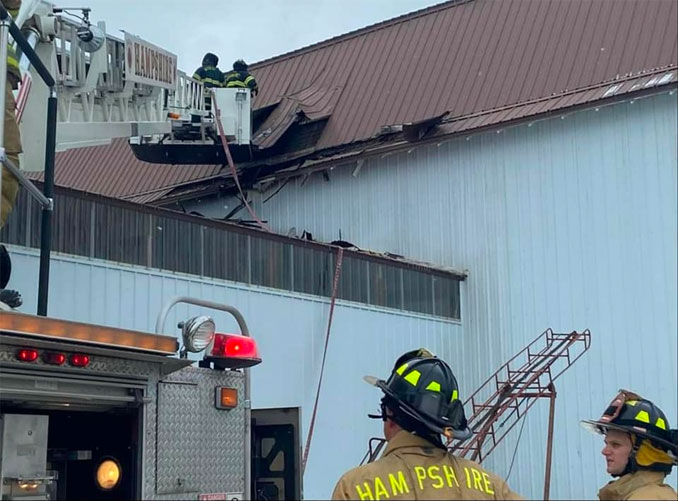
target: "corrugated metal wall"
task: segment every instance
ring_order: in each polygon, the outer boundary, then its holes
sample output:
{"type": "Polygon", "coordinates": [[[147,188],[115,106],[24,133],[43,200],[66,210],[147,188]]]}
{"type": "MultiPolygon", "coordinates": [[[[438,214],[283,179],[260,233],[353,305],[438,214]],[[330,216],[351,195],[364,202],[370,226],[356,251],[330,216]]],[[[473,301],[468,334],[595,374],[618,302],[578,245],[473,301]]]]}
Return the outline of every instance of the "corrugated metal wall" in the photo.
{"type": "MultiPolygon", "coordinates": [[[[580,429],[578,419],[598,416],[620,387],[630,388],[657,401],[665,410],[673,426],[678,425],[677,284],[677,97],[675,92],[657,95],[499,131],[493,131],[367,162],[355,178],[351,167],[333,169],[328,183],[320,175],[290,183],[266,204],[256,201],[254,210],[280,232],[309,230],[320,241],[341,237],[361,247],[394,253],[470,271],[462,292],[463,333],[448,353],[467,393],[507,357],[549,326],[559,331],[592,329],[591,351],[559,380],[552,490],[557,498],[592,498],[607,478],[599,451],[602,441],[580,429]]],[[[522,493],[532,498],[541,497],[547,404],[529,415],[510,481],[522,493]]],[[[507,474],[514,446],[509,442],[496,454],[491,464],[499,474],[507,474]]]]}
{"type": "MultiPolygon", "coordinates": [[[[154,332],[157,315],[164,302],[177,295],[187,295],[234,305],[243,313],[253,336],[257,339],[264,362],[252,370],[252,398],[254,408],[300,407],[303,426],[302,439],[306,437],[320,369],[329,309],[329,300],[257,287],[249,287],[215,279],[203,279],[184,274],[154,271],[147,268],[108,263],[104,261],[54,255],[51,266],[49,314],[56,317],[154,332]]],[[[461,353],[461,327],[459,323],[353,304],[337,302],[317,419],[304,484],[304,494],[307,499],[328,499],[336,481],[343,471],[359,462],[367,449],[367,438],[380,435],[381,421],[368,420],[365,415],[378,409],[379,392],[361,381],[364,374],[387,376],[397,355],[410,349],[426,346],[441,354],[461,353]]],[[[34,314],[37,305],[38,251],[11,245],[13,272],[10,286],[22,291],[25,301],[21,311],[34,314]]],[[[164,332],[178,333],[175,327],[179,321],[204,310],[179,304],[168,317],[164,332]]],[[[237,326],[229,315],[213,312],[219,331],[236,332],[237,326]]]]}

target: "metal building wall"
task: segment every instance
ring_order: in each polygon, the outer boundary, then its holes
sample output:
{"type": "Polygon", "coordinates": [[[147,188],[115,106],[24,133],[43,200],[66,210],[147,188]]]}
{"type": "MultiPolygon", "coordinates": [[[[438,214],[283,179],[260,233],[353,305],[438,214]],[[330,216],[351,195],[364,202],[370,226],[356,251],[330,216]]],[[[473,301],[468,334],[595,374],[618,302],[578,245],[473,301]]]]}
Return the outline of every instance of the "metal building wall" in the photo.
{"type": "MultiPolygon", "coordinates": [[[[302,439],[307,435],[322,358],[330,301],[299,294],[287,294],[271,289],[242,286],[228,281],[200,279],[184,274],[154,271],[148,268],[114,264],[106,261],[54,254],[51,265],[49,315],[55,317],[154,332],[156,319],[165,301],[177,295],[187,295],[231,304],[240,309],[260,347],[263,363],[251,370],[253,408],[301,407],[302,439]]],[[[407,350],[425,346],[447,358],[463,351],[460,323],[337,301],[317,418],[304,483],[304,496],[308,499],[327,499],[342,472],[360,462],[367,449],[367,438],[381,435],[381,421],[367,420],[366,413],[378,410],[379,392],[362,381],[362,376],[368,374],[386,377],[396,357],[407,350]]],[[[36,312],[39,259],[37,250],[10,245],[13,264],[11,286],[22,291],[25,302],[20,311],[30,313],[36,312]]],[[[204,310],[186,305],[178,305],[167,318],[165,333],[178,333],[177,322],[204,310]]],[[[220,332],[238,332],[236,323],[226,314],[211,311],[220,332]]]]}
{"type": "MultiPolygon", "coordinates": [[[[389,252],[469,271],[463,290],[462,333],[450,353],[467,394],[502,362],[548,326],[557,331],[592,329],[592,349],[558,382],[552,492],[558,498],[581,499],[594,497],[598,487],[608,480],[599,451],[603,441],[579,428],[579,419],[599,416],[619,388],[630,388],[660,403],[674,428],[678,424],[677,227],[677,96],[675,91],[587,110],[503,130],[492,131],[366,162],[355,177],[352,166],[331,170],[329,183],[319,175],[291,182],[267,203],[255,202],[255,211],[279,232],[309,230],[318,240],[329,241],[340,237],[364,248],[389,252]]],[[[509,482],[530,498],[541,497],[547,404],[528,417],[509,482]]],[[[514,448],[507,442],[490,462],[499,475],[508,473],[514,448]]]]}

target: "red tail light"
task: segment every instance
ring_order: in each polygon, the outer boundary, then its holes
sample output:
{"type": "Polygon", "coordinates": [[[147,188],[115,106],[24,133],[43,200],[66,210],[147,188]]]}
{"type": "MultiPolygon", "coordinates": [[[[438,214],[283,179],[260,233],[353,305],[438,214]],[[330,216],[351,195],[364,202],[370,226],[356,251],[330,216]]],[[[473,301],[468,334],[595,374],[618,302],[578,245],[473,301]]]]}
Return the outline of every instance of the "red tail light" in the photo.
{"type": "Polygon", "coordinates": [[[211,348],[205,358],[211,360],[220,368],[241,368],[250,367],[261,362],[256,342],[253,338],[239,335],[215,333],[211,348]]]}
{"type": "Polygon", "coordinates": [[[70,357],[70,365],[77,367],[85,367],[89,364],[90,360],[89,356],[84,354],[72,354],[70,357]]]}
{"type": "Polygon", "coordinates": [[[29,349],[20,349],[17,353],[16,358],[21,361],[26,362],[33,362],[37,360],[39,354],[37,350],[29,349]]]}
{"type": "Polygon", "coordinates": [[[61,365],[65,363],[66,359],[66,355],[62,353],[47,352],[43,354],[43,361],[48,364],[55,365],[61,365]]]}
{"type": "Polygon", "coordinates": [[[212,356],[226,357],[249,358],[258,358],[258,353],[256,343],[252,338],[241,336],[219,334],[215,334],[214,344],[212,351],[212,356]]]}

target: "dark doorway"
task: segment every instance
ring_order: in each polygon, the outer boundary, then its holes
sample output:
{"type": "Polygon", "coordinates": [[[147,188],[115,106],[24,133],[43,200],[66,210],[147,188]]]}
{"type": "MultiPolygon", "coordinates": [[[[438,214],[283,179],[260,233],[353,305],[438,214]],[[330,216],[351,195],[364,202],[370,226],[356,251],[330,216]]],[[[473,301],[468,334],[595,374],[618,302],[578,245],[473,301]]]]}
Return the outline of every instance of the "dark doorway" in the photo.
{"type": "Polygon", "coordinates": [[[301,491],[299,468],[299,454],[297,426],[298,414],[296,409],[253,410],[252,437],[252,499],[262,501],[300,499],[301,491]]]}

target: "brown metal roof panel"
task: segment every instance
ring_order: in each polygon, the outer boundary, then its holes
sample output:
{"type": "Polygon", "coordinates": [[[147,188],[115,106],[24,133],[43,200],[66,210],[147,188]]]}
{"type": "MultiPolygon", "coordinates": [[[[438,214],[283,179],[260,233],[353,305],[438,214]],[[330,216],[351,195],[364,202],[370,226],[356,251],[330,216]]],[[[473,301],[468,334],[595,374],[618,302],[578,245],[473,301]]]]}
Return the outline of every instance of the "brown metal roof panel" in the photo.
{"type": "Polygon", "coordinates": [[[480,127],[490,125],[495,123],[499,123],[507,121],[511,119],[511,115],[516,113],[521,107],[513,107],[493,113],[488,114],[484,116],[484,120],[482,121],[480,127]]]}
{"type": "MultiPolygon", "coordinates": [[[[337,130],[338,136],[342,141],[351,142],[357,137],[370,137],[374,131],[373,125],[382,119],[386,103],[396,84],[394,80],[399,79],[403,83],[402,75],[397,75],[398,65],[402,62],[398,53],[403,47],[402,37],[394,36],[391,46],[387,47],[381,57],[387,61],[383,72],[377,73],[370,71],[377,60],[377,55],[372,53],[374,48],[386,33],[379,33],[367,38],[355,53],[355,64],[344,94],[346,105],[342,107],[344,112],[337,117],[341,119],[337,130]],[[369,102],[365,99],[368,87],[377,88],[377,93],[373,100],[369,102]]],[[[398,26],[396,31],[400,34],[402,26],[398,26]]]]}
{"type": "MultiPolygon", "coordinates": [[[[325,85],[329,82],[335,83],[338,81],[344,82],[340,96],[342,103],[346,103],[346,89],[350,86],[352,69],[352,63],[354,60],[354,54],[350,47],[340,47],[340,45],[334,45],[329,48],[330,56],[327,63],[327,78],[322,78],[325,85]]],[[[336,129],[336,125],[341,125],[341,120],[337,121],[337,115],[328,122],[328,127],[335,126],[331,135],[332,139],[338,137],[336,129]]],[[[328,130],[326,128],[318,143],[318,148],[322,144],[323,138],[328,138],[328,130]]]]}
{"type": "MultiPolygon", "coordinates": [[[[371,136],[370,126],[372,115],[383,109],[379,102],[390,93],[393,85],[393,79],[389,77],[388,71],[393,71],[394,64],[386,64],[386,72],[375,74],[370,71],[376,56],[368,57],[374,45],[374,40],[366,38],[365,42],[361,44],[354,40],[351,55],[354,62],[351,73],[344,90],[342,108],[336,116],[337,120],[336,125],[337,140],[344,142],[350,142],[356,137],[367,137],[371,136]],[[374,100],[369,102],[363,101],[367,89],[372,86],[378,89],[377,96],[374,100]]],[[[382,57],[395,64],[394,54],[397,43],[397,37],[394,37],[392,46],[388,47],[382,57]]],[[[334,139],[329,144],[337,144],[334,139]]],[[[384,35],[379,33],[379,37],[384,35]]],[[[394,73],[393,78],[397,78],[394,73]]]]}
{"type": "MultiPolygon", "coordinates": [[[[410,86],[400,85],[400,88],[406,87],[405,98],[401,100],[396,97],[396,105],[392,107],[392,116],[397,117],[402,116],[408,118],[401,121],[416,121],[423,117],[423,110],[417,105],[422,92],[416,89],[426,89],[429,85],[425,81],[431,73],[438,71],[435,64],[438,59],[438,54],[431,54],[432,46],[438,35],[438,31],[435,27],[437,16],[426,16],[418,19],[414,26],[414,30],[411,47],[410,62],[406,70],[409,75],[410,86]]],[[[394,120],[400,121],[396,117],[394,120]]]]}
{"type": "Polygon", "coordinates": [[[256,107],[263,107],[278,102],[285,93],[289,82],[293,77],[293,73],[292,68],[294,67],[296,58],[293,58],[281,61],[276,65],[267,67],[256,71],[251,71],[258,80],[260,71],[262,74],[262,79],[259,85],[262,91],[256,98],[254,102],[256,107]]]}
{"type": "Polygon", "coordinates": [[[464,4],[440,14],[448,24],[445,37],[441,39],[440,49],[442,64],[437,64],[438,71],[433,73],[430,83],[431,92],[429,93],[430,97],[422,95],[426,99],[424,106],[426,114],[431,116],[435,114],[434,110],[446,108],[456,115],[461,113],[459,106],[455,106],[454,97],[449,91],[448,81],[453,77],[457,76],[460,62],[465,55],[460,49],[466,34],[470,30],[470,18],[473,12],[472,4],[464,4]]]}
{"type": "Polygon", "coordinates": [[[426,82],[422,81],[422,75],[416,74],[415,70],[417,59],[422,47],[422,35],[419,28],[424,26],[425,19],[418,18],[411,23],[406,23],[400,29],[398,38],[394,42],[392,52],[392,62],[387,69],[385,87],[386,92],[382,93],[374,104],[376,113],[372,113],[370,117],[365,121],[365,129],[371,133],[382,125],[404,122],[402,111],[402,102],[410,101],[418,92],[426,92],[426,82]]]}
{"type": "Polygon", "coordinates": [[[674,1],[666,1],[661,4],[656,33],[651,39],[649,54],[659,54],[662,59],[667,61],[671,61],[671,55],[673,52],[671,45],[666,43],[668,41],[673,41],[673,49],[678,45],[678,2],[674,1]]]}
{"type": "Polygon", "coordinates": [[[300,61],[301,65],[297,73],[304,76],[296,83],[294,93],[296,93],[308,87],[307,86],[315,84],[322,75],[325,69],[322,63],[323,56],[328,49],[324,49],[311,53],[300,61]]]}
{"type": "Polygon", "coordinates": [[[582,80],[590,69],[585,66],[593,41],[596,32],[599,28],[600,18],[599,13],[603,2],[596,1],[590,2],[585,2],[587,10],[586,15],[575,28],[574,48],[575,48],[574,60],[569,75],[564,76],[564,79],[560,83],[562,90],[578,88],[582,80]]]}
{"type": "Polygon", "coordinates": [[[537,115],[551,110],[554,108],[554,104],[559,98],[555,97],[551,99],[546,99],[536,102],[526,109],[525,116],[533,115],[537,115]]]}
{"type": "Polygon", "coordinates": [[[125,198],[127,200],[131,202],[142,204],[149,204],[161,199],[173,191],[173,188],[168,188],[140,195],[137,195],[125,198]]]}
{"type": "Polygon", "coordinates": [[[507,113],[502,116],[498,117],[498,121],[509,121],[521,118],[529,115],[531,110],[537,106],[534,104],[527,104],[525,105],[521,105],[510,108],[507,113]]]}
{"type": "Polygon", "coordinates": [[[486,115],[482,115],[469,118],[464,128],[469,130],[480,127],[489,122],[488,117],[493,114],[486,115]]]}
{"type": "MultiPolygon", "coordinates": [[[[490,96],[483,93],[489,80],[498,69],[492,64],[494,60],[492,56],[497,50],[497,45],[502,35],[508,13],[506,9],[510,8],[510,3],[498,2],[494,4],[486,4],[483,9],[487,12],[481,15],[484,20],[483,26],[477,26],[482,35],[476,48],[476,56],[471,59],[471,65],[466,73],[466,80],[463,87],[459,92],[459,99],[463,101],[469,109],[480,110],[489,108],[487,103],[490,96]]],[[[501,67],[501,61],[497,61],[497,65],[501,67]]]]}
{"type": "MultiPolygon", "coordinates": [[[[423,50],[423,56],[420,64],[421,80],[433,80],[443,71],[442,67],[448,56],[443,49],[439,54],[435,48],[438,44],[443,48],[446,44],[446,39],[450,33],[449,24],[449,17],[446,12],[445,15],[439,15],[434,17],[434,21],[432,25],[423,50]]],[[[427,96],[431,91],[426,92],[420,92],[411,99],[407,113],[417,112],[420,116],[427,117],[435,115],[427,107],[428,102],[432,101],[431,96],[427,96]]],[[[427,90],[432,88],[432,82],[427,82],[426,86],[427,90]]]]}
{"type": "Polygon", "coordinates": [[[346,72],[346,68],[340,65],[339,62],[344,54],[343,53],[338,46],[334,45],[327,48],[322,51],[322,59],[320,63],[323,68],[323,72],[314,84],[325,88],[338,84],[337,80],[341,80],[343,75],[344,82],[348,75],[344,75],[346,72]]]}
{"type": "Polygon", "coordinates": [[[611,8],[614,6],[609,5],[607,23],[606,21],[607,32],[604,38],[600,53],[596,71],[594,75],[598,80],[603,80],[611,75],[618,75],[620,66],[628,41],[626,37],[628,33],[636,6],[635,4],[628,9],[611,8]]]}
{"type": "Polygon", "coordinates": [[[167,185],[201,177],[220,170],[220,166],[181,166],[150,164],[136,160],[125,139],[114,139],[110,145],[82,148],[56,153],[56,184],[86,191],[119,197],[157,187],[157,184],[167,185]]]}
{"type": "Polygon", "coordinates": [[[602,92],[602,87],[599,87],[591,89],[574,94],[569,100],[565,102],[564,106],[574,106],[594,101],[601,98],[602,92]]]}
{"type": "Polygon", "coordinates": [[[487,51],[490,57],[482,70],[482,85],[477,86],[469,101],[474,109],[489,109],[496,106],[496,99],[499,92],[499,86],[503,85],[505,81],[506,67],[509,63],[513,50],[511,42],[517,17],[517,9],[511,9],[511,2],[501,2],[502,9],[497,13],[500,27],[487,51]]]}
{"type": "Polygon", "coordinates": [[[568,12],[573,6],[556,0],[546,6],[544,25],[540,28],[538,37],[535,41],[535,45],[531,46],[528,50],[531,56],[521,96],[521,100],[529,96],[542,96],[551,94],[556,90],[549,86],[549,70],[555,54],[559,50],[564,51],[568,50],[560,38],[563,23],[562,19],[567,19],[568,12]]]}
{"type": "Polygon", "coordinates": [[[632,53],[633,57],[629,59],[631,69],[642,68],[647,61],[647,56],[650,52],[653,37],[658,35],[656,29],[658,22],[660,22],[661,5],[669,2],[659,0],[644,2],[643,22],[638,37],[635,41],[632,53]]]}
{"type": "Polygon", "coordinates": [[[402,38],[396,42],[402,54],[396,61],[396,77],[388,83],[388,97],[390,101],[389,105],[379,110],[378,114],[371,116],[368,124],[371,130],[377,127],[382,123],[390,124],[402,122],[400,118],[404,106],[413,99],[413,95],[417,93],[417,89],[422,88],[421,75],[417,75],[417,66],[420,61],[419,58],[423,49],[423,41],[425,28],[423,26],[428,18],[424,19],[418,18],[408,25],[402,38]],[[422,24],[422,29],[418,28],[422,24]]]}
{"type": "Polygon", "coordinates": [[[600,64],[601,56],[607,59],[607,49],[604,42],[604,36],[610,27],[609,22],[609,12],[610,2],[616,2],[616,0],[600,0],[595,3],[590,22],[590,28],[587,33],[590,37],[583,47],[583,52],[578,64],[579,76],[573,86],[568,88],[574,88],[582,86],[578,82],[585,81],[593,81],[592,76],[601,69],[598,65],[600,64]]]}
{"type": "Polygon", "coordinates": [[[516,28],[516,31],[518,36],[513,45],[513,53],[510,59],[505,60],[506,65],[502,68],[503,72],[504,83],[498,98],[497,103],[508,104],[518,102],[518,98],[522,85],[519,81],[521,75],[524,75],[526,64],[529,64],[529,55],[526,49],[529,37],[533,36],[529,30],[521,27],[524,26],[533,26],[537,17],[540,4],[535,5],[531,2],[517,2],[513,0],[509,0],[511,6],[519,11],[518,17],[523,21],[522,26],[516,28]]]}
{"type": "Polygon", "coordinates": [[[554,58],[554,76],[553,83],[548,87],[551,89],[558,89],[563,90],[567,88],[567,84],[572,82],[572,75],[576,66],[581,64],[579,50],[581,42],[581,36],[582,30],[591,9],[591,2],[586,0],[572,0],[568,6],[567,15],[561,22],[564,26],[563,37],[559,42],[554,58]]]}
{"type": "MultiPolygon", "coordinates": [[[[467,24],[462,38],[458,40],[458,45],[451,49],[460,57],[455,58],[455,64],[447,78],[441,92],[441,97],[444,101],[431,111],[434,113],[443,108],[452,110],[455,115],[472,113],[472,109],[462,94],[462,90],[466,81],[475,77],[469,73],[474,58],[478,55],[475,51],[484,32],[482,16],[485,11],[477,1],[463,5],[470,11],[466,20],[467,24]]],[[[452,29],[458,28],[453,25],[452,29]]]]}
{"type": "Polygon", "coordinates": [[[534,28],[530,30],[526,30],[531,34],[524,40],[525,45],[519,48],[524,51],[526,55],[523,59],[521,65],[518,69],[518,74],[513,87],[513,95],[509,99],[509,103],[526,101],[534,96],[531,89],[539,89],[539,95],[548,91],[544,89],[544,82],[546,75],[538,68],[538,63],[542,54],[542,50],[547,44],[551,34],[546,31],[545,26],[549,19],[553,13],[551,9],[554,4],[550,1],[538,3],[536,9],[535,16],[533,20],[534,28]]]}
{"type": "Polygon", "coordinates": [[[552,23],[546,31],[550,34],[544,47],[538,70],[541,76],[542,95],[549,94],[554,90],[556,82],[553,76],[561,70],[558,67],[561,58],[560,54],[570,49],[568,32],[572,30],[571,23],[567,23],[576,13],[578,6],[576,2],[557,0],[553,5],[550,19],[552,23]]]}

